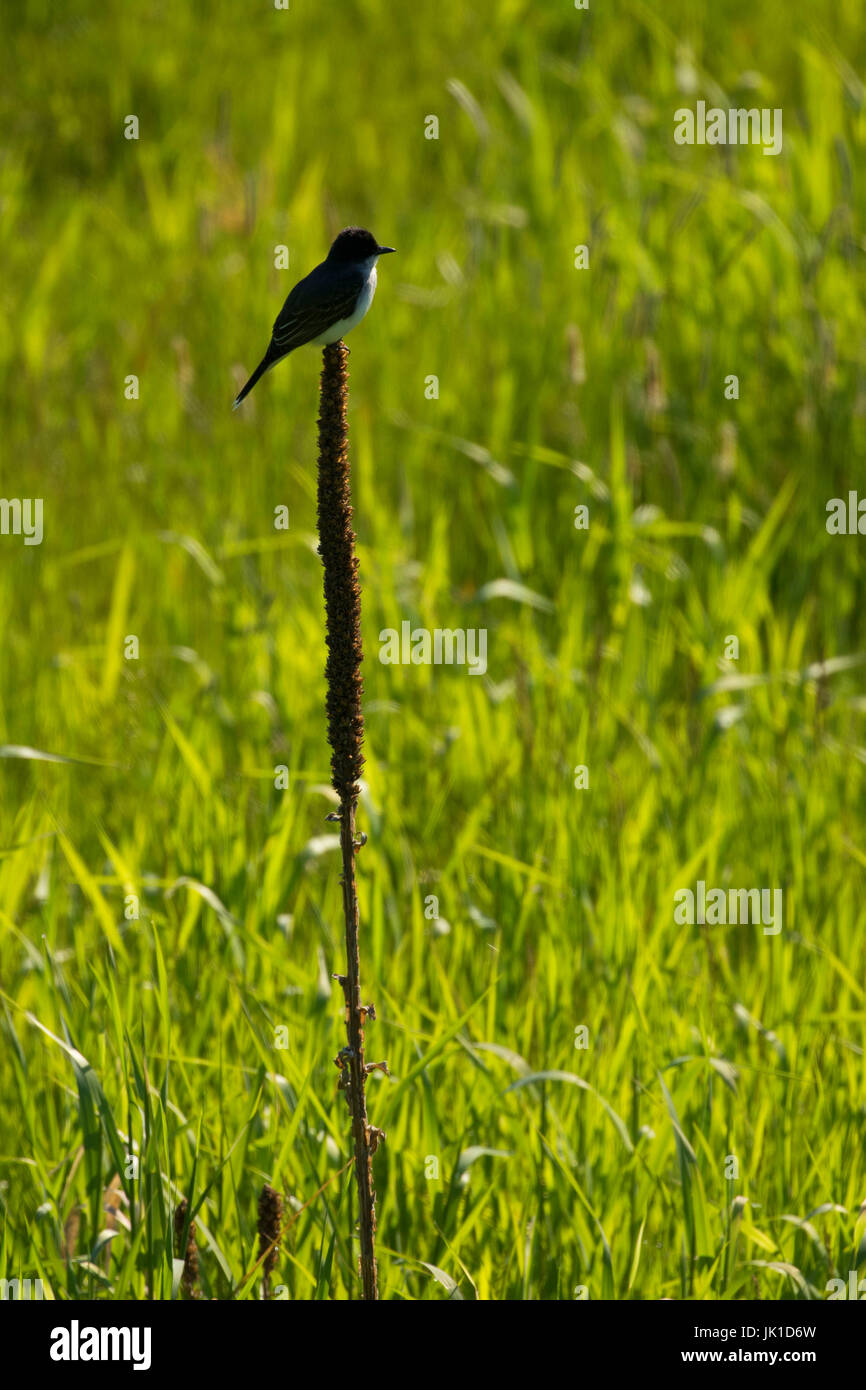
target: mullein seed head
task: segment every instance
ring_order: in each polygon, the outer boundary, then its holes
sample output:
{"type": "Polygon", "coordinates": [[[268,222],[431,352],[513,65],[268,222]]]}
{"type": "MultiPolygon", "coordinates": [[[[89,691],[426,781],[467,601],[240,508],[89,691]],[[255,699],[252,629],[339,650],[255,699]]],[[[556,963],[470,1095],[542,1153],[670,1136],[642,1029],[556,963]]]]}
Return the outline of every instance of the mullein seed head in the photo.
{"type": "Polygon", "coordinates": [[[200,1297],[198,1287],[199,1271],[198,1252],[196,1240],[196,1228],[194,1222],[190,1222],[185,1249],[182,1249],[184,1229],[187,1217],[188,1201],[182,1198],[175,1210],[174,1221],[176,1257],[184,1260],[184,1266],[181,1281],[181,1291],[183,1298],[196,1299],[200,1297]]]}
{"type": "Polygon", "coordinates": [[[275,1267],[279,1251],[278,1241],[280,1236],[282,1219],[282,1199],[279,1193],[266,1184],[262,1189],[258,1204],[259,1259],[267,1251],[262,1267],[263,1274],[267,1280],[275,1267]]]}
{"type": "Polygon", "coordinates": [[[362,752],[363,722],[361,699],[363,687],[359,668],[362,656],[358,562],[354,552],[355,536],[351,526],[350,476],[346,414],[347,385],[346,348],[341,342],[324,348],[320,390],[318,482],[318,514],[319,552],[323,561],[328,653],[326,666],[328,733],[332,751],[332,780],[342,805],[358,797],[357,781],[365,764],[362,752]]]}

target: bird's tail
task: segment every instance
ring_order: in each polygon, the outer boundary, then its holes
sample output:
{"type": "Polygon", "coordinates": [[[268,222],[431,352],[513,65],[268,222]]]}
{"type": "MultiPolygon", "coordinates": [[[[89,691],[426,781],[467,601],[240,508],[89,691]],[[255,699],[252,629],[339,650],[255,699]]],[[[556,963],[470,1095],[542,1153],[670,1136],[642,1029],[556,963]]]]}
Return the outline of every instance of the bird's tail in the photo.
{"type": "Polygon", "coordinates": [[[266,355],[262,360],[242,389],[237,396],[231,409],[236,410],[260,378],[265,373],[276,364],[275,360],[266,355]]]}

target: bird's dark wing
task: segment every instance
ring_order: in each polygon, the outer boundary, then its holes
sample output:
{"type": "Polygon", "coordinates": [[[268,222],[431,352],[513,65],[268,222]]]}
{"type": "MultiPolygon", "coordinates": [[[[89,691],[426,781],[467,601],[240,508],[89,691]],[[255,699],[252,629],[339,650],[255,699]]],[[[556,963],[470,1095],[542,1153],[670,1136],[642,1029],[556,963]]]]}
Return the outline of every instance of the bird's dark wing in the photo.
{"type": "Polygon", "coordinates": [[[318,337],[335,322],[352,315],[364,283],[363,273],[354,267],[346,267],[337,272],[323,265],[318,267],[293,288],[275,322],[268,357],[281,356],[318,337]]]}

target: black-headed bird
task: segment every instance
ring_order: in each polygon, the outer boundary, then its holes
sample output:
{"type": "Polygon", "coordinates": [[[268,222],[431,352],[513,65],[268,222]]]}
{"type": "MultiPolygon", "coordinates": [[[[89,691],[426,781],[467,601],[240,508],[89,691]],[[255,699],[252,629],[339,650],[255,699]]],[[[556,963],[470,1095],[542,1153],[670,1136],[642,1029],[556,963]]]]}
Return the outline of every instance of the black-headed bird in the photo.
{"type": "Polygon", "coordinates": [[[360,322],[370,308],[377,284],[377,261],[382,254],[391,253],[395,248],[379,245],[372,233],[360,227],[349,227],[340,232],[334,241],[325,260],[295,285],[289,294],[274,324],[272,336],[266,354],[234,401],[233,409],[237,409],[259,379],[279,361],[297,348],[305,344],[326,345],[338,341],[360,322]]]}

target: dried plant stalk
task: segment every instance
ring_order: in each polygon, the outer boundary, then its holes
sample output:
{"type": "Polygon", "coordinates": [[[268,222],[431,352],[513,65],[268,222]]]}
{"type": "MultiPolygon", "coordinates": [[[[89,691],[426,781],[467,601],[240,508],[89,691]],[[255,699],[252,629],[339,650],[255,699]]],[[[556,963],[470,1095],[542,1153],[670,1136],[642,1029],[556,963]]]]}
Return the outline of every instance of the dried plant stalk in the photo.
{"type": "Polygon", "coordinates": [[[347,421],[348,372],[345,364],[349,349],[340,341],[324,348],[320,390],[318,480],[319,551],[324,569],[327,657],[326,668],[328,735],[331,748],[332,782],[339,799],[339,814],[347,973],[338,977],[345,993],[347,1044],[335,1061],[341,1073],[340,1085],[351,1112],[359,1209],[360,1271],[364,1300],[378,1299],[375,1251],[375,1199],[370,1158],[383,1134],[367,1124],[365,1087],[364,1021],[376,1016],[372,1006],[362,1007],[360,983],[359,914],[355,874],[355,819],[360,777],[364,765],[361,664],[360,589],[352,517],[347,421]]]}
{"type": "Polygon", "coordinates": [[[282,1222],[282,1199],[279,1193],[266,1183],[262,1188],[258,1204],[258,1218],[257,1229],[259,1237],[259,1257],[262,1261],[262,1292],[264,1300],[270,1296],[270,1279],[277,1262],[282,1222]]]}
{"type": "Polygon", "coordinates": [[[186,1239],[184,1243],[184,1230],[187,1222],[188,1202],[184,1197],[177,1205],[174,1215],[175,1251],[176,1257],[183,1260],[184,1264],[180,1288],[181,1298],[197,1300],[200,1296],[198,1287],[199,1271],[198,1252],[195,1222],[190,1221],[186,1239]]]}

